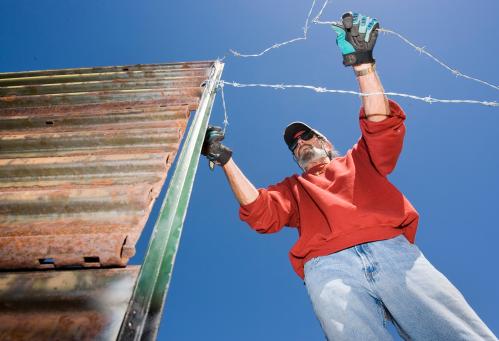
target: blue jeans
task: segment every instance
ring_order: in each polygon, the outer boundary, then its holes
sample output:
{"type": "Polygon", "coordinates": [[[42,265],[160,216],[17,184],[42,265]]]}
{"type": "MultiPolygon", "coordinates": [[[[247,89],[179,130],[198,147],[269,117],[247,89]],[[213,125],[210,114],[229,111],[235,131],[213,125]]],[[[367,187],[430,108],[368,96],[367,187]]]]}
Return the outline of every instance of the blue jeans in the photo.
{"type": "Polygon", "coordinates": [[[391,340],[391,336],[386,328],[388,321],[392,321],[399,333],[406,340],[453,340],[497,340],[493,333],[481,320],[468,304],[460,292],[450,283],[448,279],[433,267],[416,245],[409,243],[403,234],[391,239],[361,244],[332,254],[311,259],[305,265],[305,283],[315,312],[328,340],[340,341],[391,340]]]}

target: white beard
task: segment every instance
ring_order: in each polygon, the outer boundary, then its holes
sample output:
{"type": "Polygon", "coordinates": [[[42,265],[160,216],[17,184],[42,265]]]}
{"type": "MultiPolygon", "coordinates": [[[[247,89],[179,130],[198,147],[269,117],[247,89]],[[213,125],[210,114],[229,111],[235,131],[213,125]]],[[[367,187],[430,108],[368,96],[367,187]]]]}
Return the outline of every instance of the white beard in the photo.
{"type": "Polygon", "coordinates": [[[314,146],[310,146],[312,147],[303,147],[305,148],[301,154],[297,161],[300,167],[304,170],[305,170],[308,163],[317,161],[324,158],[328,158],[328,155],[326,151],[322,148],[318,148],[314,146]]]}

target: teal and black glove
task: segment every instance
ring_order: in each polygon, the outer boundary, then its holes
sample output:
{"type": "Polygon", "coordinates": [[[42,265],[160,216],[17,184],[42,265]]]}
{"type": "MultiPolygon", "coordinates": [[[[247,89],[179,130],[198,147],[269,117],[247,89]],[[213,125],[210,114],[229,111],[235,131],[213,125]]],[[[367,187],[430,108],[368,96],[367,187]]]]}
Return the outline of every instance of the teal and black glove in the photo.
{"type": "Polygon", "coordinates": [[[232,156],[232,150],[220,143],[224,138],[224,134],[222,128],[215,126],[208,126],[202,147],[201,154],[204,155],[212,162],[223,166],[229,161],[232,156]]]}
{"type": "Polygon", "coordinates": [[[352,66],[367,63],[374,63],[375,61],[372,54],[378,33],[377,28],[379,27],[379,23],[376,19],[356,13],[347,12],[342,15],[342,23],[331,24],[337,35],[336,42],[343,56],[343,64],[346,66],[352,66]]]}

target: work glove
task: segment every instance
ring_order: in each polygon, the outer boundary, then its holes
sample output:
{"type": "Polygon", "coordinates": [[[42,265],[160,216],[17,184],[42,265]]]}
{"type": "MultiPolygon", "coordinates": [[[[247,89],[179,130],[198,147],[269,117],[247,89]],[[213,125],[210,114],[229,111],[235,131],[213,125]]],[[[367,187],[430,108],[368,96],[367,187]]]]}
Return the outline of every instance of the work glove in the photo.
{"type": "Polygon", "coordinates": [[[209,161],[222,166],[226,164],[230,159],[232,155],[232,150],[220,143],[224,138],[224,134],[222,128],[215,126],[208,126],[202,147],[201,154],[207,157],[209,161]]]}
{"type": "Polygon", "coordinates": [[[379,23],[376,19],[357,13],[347,12],[342,15],[342,22],[338,23],[332,24],[332,28],[337,34],[336,42],[343,56],[343,64],[346,66],[353,66],[365,63],[375,63],[372,53],[378,34],[377,28],[379,27],[379,23]]]}

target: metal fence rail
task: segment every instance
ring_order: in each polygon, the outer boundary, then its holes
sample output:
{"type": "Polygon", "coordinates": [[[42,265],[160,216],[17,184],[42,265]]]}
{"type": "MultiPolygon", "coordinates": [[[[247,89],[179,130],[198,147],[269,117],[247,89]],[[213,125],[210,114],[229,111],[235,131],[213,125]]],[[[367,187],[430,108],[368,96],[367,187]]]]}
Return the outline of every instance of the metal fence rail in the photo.
{"type": "Polygon", "coordinates": [[[154,340],[157,334],[166,295],[169,285],[189,200],[199,160],[199,156],[212,107],[218,82],[221,76],[224,64],[216,61],[213,66],[210,77],[206,85],[197,110],[180,154],[174,174],[172,178],[153,231],[147,252],[126,314],[117,340],[154,340]]]}

